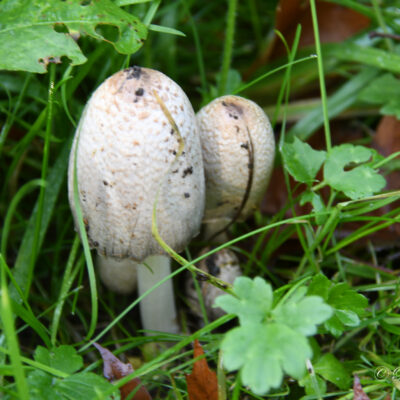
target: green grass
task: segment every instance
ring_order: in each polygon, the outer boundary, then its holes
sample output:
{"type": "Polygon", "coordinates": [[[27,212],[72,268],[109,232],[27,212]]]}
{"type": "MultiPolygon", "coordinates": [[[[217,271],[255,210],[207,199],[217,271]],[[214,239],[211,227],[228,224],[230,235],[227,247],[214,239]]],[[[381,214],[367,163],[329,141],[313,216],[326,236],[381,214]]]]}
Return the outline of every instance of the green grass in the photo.
{"type": "MultiPolygon", "coordinates": [[[[399,192],[378,192],[359,199],[346,197],[341,191],[326,182],[294,183],[289,168],[282,168],[288,194],[274,215],[257,211],[249,221],[233,224],[227,241],[207,254],[229,246],[239,256],[244,276],[260,276],[273,285],[275,302],[284,301],[300,287],[307,291],[318,273],[323,273],[334,287],[343,284],[368,298],[368,306],[358,314],[349,307],[344,318],[354,318],[336,332],[324,323],[309,339],[314,355],[311,361],[316,373],[292,380],[286,374],[282,385],[266,395],[257,395],[241,381],[242,372],[222,369],[220,346],[225,334],[238,325],[232,314],[197,326],[188,309],[183,284],[188,269],[196,275],[196,267],[206,255],[198,256],[199,251],[208,244],[200,237],[194,239],[184,256],[173,254],[176,261],[172,276],[176,283],[179,314],[184,331],[182,335],[143,336],[138,310],[141,297],[116,295],[107,290],[98,279],[87,240],[81,240],[75,230],[68,202],[66,182],[68,159],[76,124],[91,93],[104,79],[128,65],[141,65],[161,70],[183,87],[196,111],[219,94],[232,93],[251,98],[267,111],[274,126],[277,142],[276,169],[284,163],[281,150],[295,138],[321,143],[329,156],[337,144],[332,122],[346,115],[346,126],[362,126],[363,131],[352,144],[369,146],[385,105],[378,102],[364,103],[360,95],[366,86],[387,72],[398,78],[400,43],[390,38],[368,40],[368,32],[378,30],[400,35],[392,2],[342,0],[334,2],[357,10],[371,18],[371,26],[353,38],[334,44],[320,43],[318,32],[322,30],[314,0],[310,2],[316,47],[300,48],[299,43],[305,27],[298,27],[293,42],[285,42],[286,56],[267,60],[249,74],[250,67],[260,60],[270,45],[273,32],[276,2],[252,0],[241,2],[235,0],[206,2],[184,0],[144,2],[123,7],[148,25],[154,24],[142,48],[131,56],[118,53],[110,44],[83,35],[77,42],[88,60],[83,65],[71,66],[65,57],[60,64],[50,64],[46,75],[20,71],[0,71],[0,397],[7,399],[45,398],[45,379],[50,376],[62,386],[84,373],[102,374],[102,363],[92,344],[96,340],[119,356],[135,357],[139,361],[135,373],[157,399],[188,399],[185,375],[191,372],[193,361],[191,346],[194,339],[200,338],[210,365],[226,383],[219,398],[232,399],[352,399],[352,375],[357,374],[371,399],[399,398],[400,387],[396,374],[400,365],[400,320],[398,313],[400,302],[398,235],[393,232],[400,220],[399,192]],[[46,364],[37,354],[38,345],[51,350],[63,345],[72,346],[85,362],[78,371],[66,371],[63,365],[46,364]],[[322,208],[299,207],[305,192],[321,195],[322,208]],[[332,353],[344,369],[339,369],[334,362],[323,364],[327,353],[332,353]],[[32,396],[32,380],[37,382],[44,394],[32,396]],[[168,33],[163,26],[183,32],[186,36],[168,33]],[[157,353],[151,350],[155,342],[163,349],[157,353]],[[348,383],[338,386],[332,382],[340,378],[348,383]],[[384,367],[383,375],[377,375],[378,367],[384,367]]],[[[367,165],[384,175],[397,167],[397,154],[384,158],[375,154],[367,165]]],[[[104,392],[93,398],[108,398],[114,388],[108,385],[104,392]]],[[[104,33],[112,37],[113,31],[103,26],[104,33]]],[[[129,380],[131,376],[119,381],[118,386],[129,380]]]]}

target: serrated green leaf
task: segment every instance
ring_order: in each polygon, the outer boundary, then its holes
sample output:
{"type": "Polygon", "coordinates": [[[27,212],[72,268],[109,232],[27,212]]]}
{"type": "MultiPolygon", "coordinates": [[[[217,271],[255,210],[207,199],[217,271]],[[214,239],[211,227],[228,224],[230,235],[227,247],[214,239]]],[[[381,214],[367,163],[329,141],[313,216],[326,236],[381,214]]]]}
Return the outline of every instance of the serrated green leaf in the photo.
{"type": "Polygon", "coordinates": [[[343,366],[343,364],[332,354],[328,353],[321,357],[318,361],[314,366],[315,372],[322,376],[322,377],[335,385],[340,389],[344,390],[348,389],[351,383],[351,379],[350,375],[343,366]]]}
{"type": "Polygon", "coordinates": [[[351,164],[357,164],[365,162],[369,160],[373,154],[372,150],[362,146],[355,146],[351,144],[344,144],[332,148],[327,157],[324,167],[324,178],[327,183],[336,190],[341,191],[348,197],[352,199],[356,199],[372,195],[382,189],[386,183],[385,179],[370,166],[362,165],[357,166],[347,172],[343,169],[351,164]]]}
{"type": "Polygon", "coordinates": [[[58,347],[50,350],[42,346],[38,346],[35,351],[34,355],[34,359],[39,362],[46,365],[63,372],[71,374],[75,372],[80,369],[83,365],[83,360],[81,356],[77,354],[76,350],[71,346],[66,345],[62,345],[58,347]]]}
{"type": "Polygon", "coordinates": [[[368,305],[368,301],[366,297],[358,293],[353,289],[346,283],[338,283],[331,288],[327,301],[328,304],[337,309],[348,310],[354,311],[359,315],[363,315],[365,309],[368,305]]]}
{"type": "Polygon", "coordinates": [[[233,290],[237,298],[230,295],[224,295],[217,298],[214,305],[221,308],[228,313],[236,314],[239,318],[241,324],[260,322],[264,319],[271,308],[273,297],[271,285],[261,278],[257,277],[253,280],[247,277],[238,277],[234,283],[233,290]]]}
{"type": "Polygon", "coordinates": [[[296,331],[306,336],[314,335],[317,331],[317,326],[330,318],[333,313],[332,308],[324,302],[322,298],[318,296],[307,296],[299,300],[290,300],[284,303],[280,306],[273,310],[273,314],[277,322],[284,323],[296,331]]]}
{"type": "Polygon", "coordinates": [[[329,295],[329,291],[332,285],[332,282],[324,275],[320,273],[314,276],[309,285],[307,293],[309,295],[316,295],[322,297],[325,301],[327,300],[329,295]]]}
{"type": "Polygon", "coordinates": [[[316,151],[308,144],[295,137],[292,143],[285,143],[282,149],[282,154],[285,167],[288,171],[298,182],[307,183],[313,182],[326,157],[326,151],[316,151]]]}
{"type": "Polygon", "coordinates": [[[78,35],[88,35],[100,40],[109,41],[95,29],[101,25],[110,25],[116,27],[119,33],[118,39],[111,43],[117,51],[123,54],[131,54],[137,51],[142,45],[147,33],[147,28],[138,18],[126,12],[109,0],[103,0],[91,1],[84,5],[78,0],[49,0],[45,2],[41,0],[3,0],[0,4],[0,69],[13,70],[22,70],[41,73],[46,72],[47,63],[51,60],[55,61],[63,56],[68,57],[73,65],[82,64],[87,60],[72,37],[78,35]],[[67,28],[69,33],[58,32],[54,30],[55,24],[62,24],[67,28]]]}
{"type": "Polygon", "coordinates": [[[319,274],[314,277],[309,286],[307,294],[310,295],[319,295],[333,308],[334,314],[329,320],[325,322],[324,327],[337,338],[344,330],[346,326],[351,327],[358,326],[360,322],[360,317],[365,314],[365,310],[368,305],[368,301],[366,297],[358,293],[346,283],[342,283],[334,284],[322,274],[319,274]]]}
{"type": "Polygon", "coordinates": [[[227,333],[221,344],[225,369],[229,371],[242,368],[242,384],[249,386],[254,393],[261,395],[273,388],[279,387],[282,381],[284,372],[297,379],[301,378],[305,373],[306,360],[312,356],[312,350],[306,338],[283,324],[275,323],[266,324],[258,323],[253,323],[234,329],[227,333]]]}

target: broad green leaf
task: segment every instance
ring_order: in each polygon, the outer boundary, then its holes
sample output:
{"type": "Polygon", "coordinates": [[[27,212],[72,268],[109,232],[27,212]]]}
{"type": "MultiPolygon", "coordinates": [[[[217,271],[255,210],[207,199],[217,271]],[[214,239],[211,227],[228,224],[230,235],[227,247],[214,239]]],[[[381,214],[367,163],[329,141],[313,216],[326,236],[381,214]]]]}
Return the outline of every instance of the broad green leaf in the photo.
{"type": "Polygon", "coordinates": [[[351,381],[350,374],[346,370],[341,362],[332,354],[329,353],[322,356],[314,366],[315,372],[322,376],[323,378],[336,385],[339,389],[345,390],[349,388],[351,381]]]}
{"type": "Polygon", "coordinates": [[[351,144],[344,144],[332,148],[328,154],[324,167],[324,178],[327,183],[336,190],[341,191],[349,198],[354,199],[370,196],[379,191],[385,186],[386,182],[384,178],[370,166],[364,165],[359,165],[348,171],[345,171],[344,168],[354,164],[358,164],[366,162],[372,157],[373,153],[371,149],[361,146],[355,146],[351,144]]]}
{"type": "Polygon", "coordinates": [[[365,296],[358,293],[346,283],[333,284],[328,278],[321,274],[317,274],[310,283],[307,294],[320,296],[325,300],[327,304],[333,308],[334,314],[329,320],[325,322],[324,327],[332,334],[337,337],[345,330],[347,326],[351,327],[360,325],[360,317],[364,315],[366,307],[368,306],[368,301],[365,296]]]}
{"type": "MultiPolygon", "coordinates": [[[[72,400],[87,400],[89,399],[94,400],[98,399],[101,400],[110,399],[111,397],[105,397],[103,394],[113,388],[112,384],[102,377],[89,372],[73,374],[64,379],[59,381],[56,387],[57,392],[61,394],[65,399],[72,400]]],[[[118,388],[114,387],[115,396],[119,392],[118,388]]],[[[115,400],[118,398],[112,397],[115,400]]]]}
{"type": "Polygon", "coordinates": [[[335,285],[331,288],[327,302],[328,304],[337,309],[347,310],[351,310],[355,312],[359,315],[363,315],[367,306],[368,306],[368,301],[366,297],[358,293],[353,289],[346,283],[340,283],[335,285]]]}
{"type": "Polygon", "coordinates": [[[238,277],[234,283],[233,290],[237,298],[230,295],[224,295],[217,298],[214,305],[223,309],[228,313],[232,313],[238,315],[241,324],[244,324],[252,322],[260,322],[265,319],[267,314],[270,310],[273,297],[271,285],[266,282],[261,278],[257,277],[253,280],[247,277],[238,277]]]}
{"type": "Polygon", "coordinates": [[[312,350],[306,338],[283,324],[274,323],[268,324],[252,323],[235,329],[227,333],[221,344],[224,357],[224,366],[229,371],[242,368],[241,375],[243,384],[249,386],[254,393],[261,395],[266,393],[271,389],[281,386],[284,372],[299,380],[305,373],[306,360],[312,357],[312,350]]]}
{"type": "Polygon", "coordinates": [[[54,381],[52,376],[42,371],[36,370],[29,374],[27,378],[29,389],[30,400],[53,400],[57,398],[57,394],[54,390],[53,385],[54,381]]]}
{"type": "Polygon", "coordinates": [[[400,102],[398,95],[400,92],[400,80],[396,78],[391,74],[385,74],[372,81],[360,94],[360,100],[374,104],[381,104],[382,106],[380,112],[385,115],[394,115],[400,120],[400,102]]]}
{"type": "Polygon", "coordinates": [[[351,43],[346,43],[344,44],[332,44],[325,47],[325,54],[335,57],[337,59],[347,62],[358,62],[364,65],[369,65],[381,69],[397,73],[400,73],[400,55],[393,52],[389,52],[383,49],[374,48],[370,46],[366,47],[351,43]]]}
{"type": "Polygon", "coordinates": [[[359,325],[360,321],[359,317],[358,316],[354,311],[348,310],[342,310],[338,309],[334,311],[336,316],[342,324],[346,326],[355,327],[359,325]]]}
{"type": "Polygon", "coordinates": [[[326,382],[322,378],[315,374],[312,378],[309,374],[303,378],[299,381],[299,385],[303,387],[304,387],[305,391],[307,395],[315,395],[313,396],[314,398],[317,393],[317,389],[320,395],[326,393],[327,387],[326,382]]]}
{"type": "Polygon", "coordinates": [[[49,351],[47,348],[40,346],[35,350],[34,359],[39,362],[66,373],[73,373],[80,369],[83,365],[83,360],[81,356],[77,354],[76,350],[71,346],[66,345],[62,345],[49,351]]]}
{"type": "Polygon", "coordinates": [[[291,299],[274,309],[273,314],[276,321],[285,324],[294,330],[306,336],[314,335],[317,331],[317,325],[321,324],[332,316],[333,312],[332,308],[324,302],[322,298],[318,296],[307,296],[295,301],[291,299]]]}
{"type": "Polygon", "coordinates": [[[282,149],[282,154],[285,167],[288,171],[298,182],[307,183],[312,183],[315,179],[316,175],[321,167],[326,157],[326,151],[316,151],[308,144],[295,137],[292,143],[285,143],[282,149]]]}
{"type": "Polygon", "coordinates": [[[46,1],[38,0],[3,0],[0,4],[0,69],[13,70],[22,70],[40,73],[45,73],[48,62],[57,62],[60,57],[67,56],[74,66],[85,62],[86,58],[73,38],[82,35],[88,35],[111,43],[117,51],[123,54],[131,54],[137,51],[142,45],[147,34],[147,29],[138,18],[126,12],[109,0],[94,0],[83,3],[79,0],[50,0],[46,1]],[[118,37],[116,41],[112,42],[103,36],[97,29],[104,24],[118,28],[118,37]],[[66,27],[68,33],[58,32],[53,28],[62,25],[66,27]]]}

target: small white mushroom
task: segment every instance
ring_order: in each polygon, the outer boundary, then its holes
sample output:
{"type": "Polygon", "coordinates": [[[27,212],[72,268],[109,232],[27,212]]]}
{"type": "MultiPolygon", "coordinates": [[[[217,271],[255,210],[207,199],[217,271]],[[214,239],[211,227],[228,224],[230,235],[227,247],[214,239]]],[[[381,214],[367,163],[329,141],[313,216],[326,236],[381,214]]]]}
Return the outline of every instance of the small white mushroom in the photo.
{"type": "MultiPolygon", "coordinates": [[[[242,275],[242,273],[238,259],[234,252],[227,248],[225,248],[205,258],[199,263],[198,267],[205,272],[217,277],[227,283],[232,285],[237,277],[242,275]]],[[[200,279],[199,284],[208,319],[215,320],[226,313],[221,308],[213,307],[215,300],[218,296],[223,295],[225,292],[206,281],[201,281],[200,279]]],[[[195,316],[202,318],[202,313],[196,289],[192,277],[190,274],[186,282],[186,294],[191,310],[195,316]]],[[[208,252],[211,248],[207,248],[202,251],[203,255],[208,252]]]]}
{"type": "MultiPolygon", "coordinates": [[[[77,218],[73,196],[74,166],[76,161],[79,201],[90,244],[101,256],[117,260],[131,260],[131,264],[101,261],[101,277],[110,288],[125,292],[134,287],[134,263],[140,263],[138,277],[140,294],[170,274],[170,260],[152,235],[152,215],[155,204],[158,230],[164,241],[177,252],[181,251],[199,231],[204,208],[204,175],[200,143],[194,111],[187,97],[178,85],[162,73],[147,68],[133,67],[112,75],[94,92],[83,113],[75,137],[69,163],[69,198],[76,226],[77,218]],[[119,283],[125,279],[129,282],[119,283]]],[[[145,329],[178,332],[171,280],[155,290],[140,303],[143,326],[145,329]]]]}
{"type": "Polygon", "coordinates": [[[275,149],[275,143],[272,128],[268,118],[260,107],[256,103],[238,96],[228,95],[216,99],[201,109],[197,114],[202,148],[206,182],[206,207],[204,219],[206,226],[206,237],[210,238],[228,226],[232,221],[237,220],[241,221],[248,217],[256,208],[266,190],[273,165],[275,149]]]}

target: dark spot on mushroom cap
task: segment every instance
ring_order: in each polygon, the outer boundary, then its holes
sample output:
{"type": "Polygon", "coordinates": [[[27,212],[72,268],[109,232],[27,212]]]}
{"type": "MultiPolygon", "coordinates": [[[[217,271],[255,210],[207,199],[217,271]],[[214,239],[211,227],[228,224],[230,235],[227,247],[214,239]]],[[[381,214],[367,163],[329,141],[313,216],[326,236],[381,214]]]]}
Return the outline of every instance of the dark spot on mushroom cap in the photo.
{"type": "Polygon", "coordinates": [[[172,173],[176,173],[180,170],[178,169],[174,170],[173,169],[172,173]]]}
{"type": "Polygon", "coordinates": [[[184,178],[188,175],[193,173],[193,167],[191,166],[187,168],[183,171],[182,177],[184,178]]]}
{"type": "Polygon", "coordinates": [[[245,143],[243,143],[239,146],[242,148],[247,149],[245,150],[249,149],[249,143],[247,142],[245,143]]]}
{"type": "Polygon", "coordinates": [[[103,184],[106,186],[108,186],[108,182],[104,180],[103,179],[103,184]]]}
{"type": "Polygon", "coordinates": [[[126,71],[128,75],[127,74],[127,79],[140,79],[141,74],[142,72],[141,67],[137,66],[133,66],[125,70],[126,71]]]}
{"type": "Polygon", "coordinates": [[[222,105],[225,107],[227,107],[229,113],[232,113],[230,116],[236,119],[238,119],[238,118],[234,113],[239,113],[237,114],[241,115],[243,114],[243,110],[241,106],[232,102],[228,102],[222,101],[222,105]]]}
{"type": "Polygon", "coordinates": [[[210,274],[214,276],[218,276],[219,272],[220,274],[220,269],[217,265],[216,263],[217,255],[214,253],[205,259],[205,263],[210,274]]]}
{"type": "Polygon", "coordinates": [[[140,88],[135,91],[135,95],[139,96],[143,96],[144,92],[144,89],[142,88],[140,88]]]}
{"type": "Polygon", "coordinates": [[[190,193],[186,193],[188,192],[184,193],[184,197],[187,198],[191,197],[190,196],[190,193]]]}
{"type": "Polygon", "coordinates": [[[170,133],[172,136],[175,132],[174,129],[171,129],[170,133]]]}

